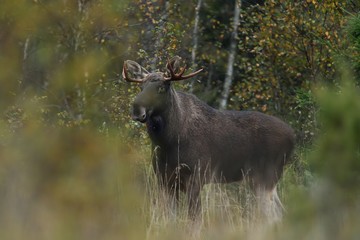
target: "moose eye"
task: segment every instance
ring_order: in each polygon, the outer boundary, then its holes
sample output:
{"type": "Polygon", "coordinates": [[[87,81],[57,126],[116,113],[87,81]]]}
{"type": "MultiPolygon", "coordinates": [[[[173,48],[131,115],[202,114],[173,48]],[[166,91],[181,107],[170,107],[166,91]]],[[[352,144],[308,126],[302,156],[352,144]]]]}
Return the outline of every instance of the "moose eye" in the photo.
{"type": "Polygon", "coordinates": [[[165,92],[165,87],[161,86],[158,88],[158,93],[161,94],[165,92]]]}

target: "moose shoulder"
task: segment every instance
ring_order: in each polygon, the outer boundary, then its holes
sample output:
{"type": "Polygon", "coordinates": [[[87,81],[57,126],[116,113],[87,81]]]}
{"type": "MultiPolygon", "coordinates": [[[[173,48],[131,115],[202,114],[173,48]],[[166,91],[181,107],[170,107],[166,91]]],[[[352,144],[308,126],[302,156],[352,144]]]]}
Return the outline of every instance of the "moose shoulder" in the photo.
{"type": "Polygon", "coordinates": [[[281,215],[282,206],[276,192],[276,184],[281,176],[285,165],[290,161],[290,156],[294,147],[295,138],[293,130],[285,123],[278,118],[254,111],[220,111],[209,106],[193,95],[174,90],[171,85],[171,81],[183,80],[194,76],[202,70],[184,76],[185,68],[179,69],[180,57],[175,57],[167,63],[167,72],[150,73],[138,64],[129,60],[124,63],[123,76],[126,81],[141,83],[142,90],[135,99],[132,109],[132,119],[146,123],[149,135],[156,148],[153,160],[154,169],[159,179],[171,194],[178,195],[179,191],[186,192],[189,204],[189,215],[196,216],[201,206],[199,195],[201,189],[204,184],[211,182],[230,182],[239,181],[246,177],[250,180],[251,186],[259,198],[267,198],[260,201],[265,202],[273,201],[277,208],[277,214],[281,215]]]}

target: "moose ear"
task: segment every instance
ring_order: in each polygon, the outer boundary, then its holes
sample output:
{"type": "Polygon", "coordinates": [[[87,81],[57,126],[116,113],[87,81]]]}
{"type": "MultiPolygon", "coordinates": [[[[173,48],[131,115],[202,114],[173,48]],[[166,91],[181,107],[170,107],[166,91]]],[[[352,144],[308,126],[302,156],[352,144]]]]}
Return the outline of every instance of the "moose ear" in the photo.
{"type": "Polygon", "coordinates": [[[128,80],[142,81],[149,73],[146,69],[136,62],[131,60],[127,60],[124,62],[123,71],[123,76],[126,80],[130,81],[128,80]],[[127,75],[130,73],[131,77],[127,75]]]}
{"type": "Polygon", "coordinates": [[[168,61],[167,65],[166,66],[167,70],[167,74],[168,76],[172,75],[170,73],[169,67],[171,67],[175,73],[179,72],[180,71],[181,57],[177,56],[175,56],[169,60],[168,61]]]}

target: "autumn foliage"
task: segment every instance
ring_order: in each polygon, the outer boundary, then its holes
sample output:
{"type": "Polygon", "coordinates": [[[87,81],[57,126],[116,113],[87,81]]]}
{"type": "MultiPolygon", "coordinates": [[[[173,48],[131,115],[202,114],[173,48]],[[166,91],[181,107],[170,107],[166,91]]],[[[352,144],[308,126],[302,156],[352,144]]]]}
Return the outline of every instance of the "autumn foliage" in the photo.
{"type": "MultiPolygon", "coordinates": [[[[218,107],[224,86],[231,42],[236,41],[234,68],[226,109],[255,110],[278,116],[288,122],[296,131],[298,146],[294,162],[280,184],[280,195],[291,208],[285,225],[289,238],[299,238],[298,229],[309,229],[310,239],[325,229],[337,229],[327,220],[336,217],[345,221],[338,232],[338,239],[360,235],[350,222],[359,223],[355,213],[359,213],[358,199],[359,141],[360,27],[359,2],[347,0],[302,1],[270,0],[237,1],[241,6],[236,38],[233,29],[235,1],[202,1],[154,0],[150,1],[86,0],[69,1],[63,0],[1,0],[0,8],[0,171],[0,239],[32,238],[39,239],[65,239],[117,239],[121,233],[127,239],[162,239],[172,235],[170,229],[187,239],[187,220],[180,214],[165,210],[159,199],[149,163],[151,148],[144,126],[131,120],[129,113],[132,101],[139,90],[139,86],[124,82],[121,76],[121,67],[125,59],[135,60],[150,70],[164,70],[167,59],[179,54],[185,61],[190,71],[200,67],[205,70],[192,81],[177,83],[174,87],[191,92],[214,107],[218,107]],[[330,215],[335,207],[340,215],[330,215]],[[336,196],[333,201],[328,201],[326,196],[336,196]],[[198,22],[198,30],[194,30],[196,18],[198,22]],[[193,54],[196,36],[198,43],[193,54]],[[321,202],[329,202],[323,209],[321,202]],[[319,197],[314,192],[325,193],[319,197]],[[320,186],[321,191],[313,187],[320,186]],[[319,184],[315,179],[322,179],[319,184]]],[[[222,231],[248,237],[246,227],[251,225],[249,205],[252,199],[240,194],[228,198],[240,188],[227,188],[206,191],[204,214],[207,218],[200,227],[201,234],[192,237],[222,236],[222,231]],[[230,223],[230,229],[225,227],[219,223],[230,223]]],[[[262,235],[279,240],[278,232],[268,235],[265,229],[262,235]]],[[[241,188],[241,193],[248,191],[241,188]]]]}

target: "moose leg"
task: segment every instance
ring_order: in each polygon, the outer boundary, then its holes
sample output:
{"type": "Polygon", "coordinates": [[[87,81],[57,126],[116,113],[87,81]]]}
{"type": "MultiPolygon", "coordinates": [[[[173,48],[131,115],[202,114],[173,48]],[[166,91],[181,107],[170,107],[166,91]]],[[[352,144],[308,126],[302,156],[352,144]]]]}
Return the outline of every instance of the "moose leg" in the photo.
{"type": "Polygon", "coordinates": [[[179,201],[180,197],[180,186],[178,182],[176,182],[172,181],[168,183],[167,190],[169,196],[171,200],[172,201],[176,203],[176,205],[179,201]]]}
{"type": "Polygon", "coordinates": [[[275,211],[275,215],[277,219],[281,220],[281,219],[283,215],[283,211],[284,213],[285,209],[278,195],[276,185],[272,191],[272,199],[274,206],[275,211]]]}
{"type": "Polygon", "coordinates": [[[275,185],[272,189],[266,188],[262,186],[257,186],[255,190],[256,199],[257,203],[257,209],[259,216],[269,223],[272,223],[281,221],[282,216],[283,212],[283,207],[279,198],[276,190],[276,186],[275,185]]]}
{"type": "Polygon", "coordinates": [[[171,209],[175,209],[179,198],[179,186],[174,182],[172,173],[169,169],[167,165],[165,160],[166,156],[159,146],[155,146],[153,149],[153,157],[152,162],[154,173],[156,177],[158,186],[163,198],[167,204],[170,210],[171,209]]]}
{"type": "Polygon", "coordinates": [[[180,196],[180,189],[178,185],[171,181],[170,181],[168,177],[164,176],[163,176],[159,174],[159,175],[156,176],[158,180],[159,193],[161,193],[161,198],[165,204],[167,212],[174,216],[176,215],[178,205],[180,196]]]}
{"type": "Polygon", "coordinates": [[[255,190],[256,204],[256,208],[258,216],[262,218],[269,219],[271,218],[270,201],[270,197],[268,191],[266,191],[264,187],[260,186],[257,186],[255,190]]]}
{"type": "Polygon", "coordinates": [[[189,217],[195,220],[200,214],[201,212],[201,201],[200,196],[201,184],[197,181],[189,181],[192,182],[188,184],[187,191],[187,200],[189,205],[188,212],[189,217]]]}

